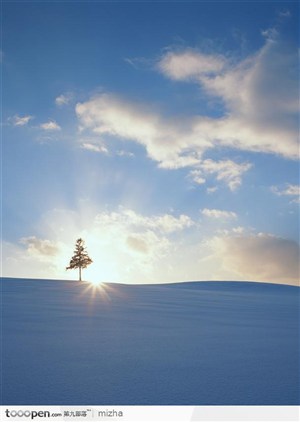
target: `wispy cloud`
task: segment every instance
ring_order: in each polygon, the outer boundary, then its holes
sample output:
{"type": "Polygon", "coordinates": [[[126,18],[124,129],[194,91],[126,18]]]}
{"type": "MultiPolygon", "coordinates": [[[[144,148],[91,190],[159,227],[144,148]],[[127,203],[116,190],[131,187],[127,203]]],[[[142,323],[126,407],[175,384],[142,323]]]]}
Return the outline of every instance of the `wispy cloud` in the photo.
{"type": "Polygon", "coordinates": [[[24,126],[28,124],[30,120],[32,120],[34,117],[31,115],[26,115],[22,116],[16,115],[11,118],[10,119],[10,120],[14,126],[24,126]]]}
{"type": "Polygon", "coordinates": [[[205,150],[214,147],[212,142],[201,137],[196,129],[198,122],[193,128],[194,120],[184,121],[167,120],[143,106],[139,106],[108,94],[102,94],[85,103],[77,104],[76,111],[82,126],[99,135],[109,134],[125,139],[133,140],[145,146],[147,150],[149,157],[158,162],[159,167],[167,169],[175,169],[185,167],[195,167],[190,173],[190,177],[196,184],[204,184],[207,176],[214,176],[217,180],[225,183],[233,192],[241,185],[242,175],[253,166],[249,163],[236,163],[231,160],[224,160],[216,161],[209,159],[201,160],[201,155],[205,150]]]}
{"type": "Polygon", "coordinates": [[[91,143],[84,142],[83,144],[82,142],[81,148],[91,151],[104,154],[109,154],[109,152],[106,146],[102,145],[95,144],[91,143]]]}
{"type": "Polygon", "coordinates": [[[188,49],[180,52],[169,52],[165,54],[157,64],[158,70],[174,80],[185,81],[185,80],[196,79],[205,75],[215,75],[220,73],[226,65],[226,59],[219,55],[207,55],[192,49],[188,49]]]}
{"type": "MultiPolygon", "coordinates": [[[[110,94],[101,94],[84,103],[77,104],[76,111],[82,127],[100,135],[112,135],[123,139],[132,140],[137,142],[145,147],[148,153],[149,157],[158,162],[161,167],[166,168],[178,168],[192,165],[198,162],[197,154],[191,150],[190,145],[196,142],[197,136],[188,129],[189,124],[183,122],[179,123],[171,119],[169,120],[164,118],[144,105],[133,103],[110,94]]],[[[198,140],[199,148],[201,144],[198,140]]]]}
{"type": "Polygon", "coordinates": [[[216,180],[224,182],[232,192],[239,188],[242,182],[242,175],[250,169],[251,169],[252,165],[253,164],[245,162],[240,164],[230,160],[222,160],[216,161],[208,159],[197,164],[195,170],[190,171],[189,176],[191,180],[198,184],[203,184],[206,180],[205,178],[209,176],[215,176],[216,180]]]}
{"type": "Polygon", "coordinates": [[[3,261],[4,275],[9,271],[10,276],[58,277],[65,278],[71,276],[65,272],[65,267],[70,259],[76,238],[81,237],[85,239],[88,252],[95,263],[85,271],[85,277],[95,277],[108,281],[114,281],[136,283],[213,279],[226,280],[245,280],[262,281],[297,285],[299,273],[298,264],[299,245],[293,241],[266,233],[257,233],[252,229],[248,230],[241,226],[231,226],[236,220],[236,214],[231,211],[205,208],[201,214],[212,221],[215,235],[207,228],[208,222],[196,222],[188,215],[159,214],[145,215],[131,209],[121,207],[115,211],[104,211],[91,215],[91,207],[79,213],[68,210],[54,210],[44,216],[43,227],[47,227],[48,233],[42,237],[32,236],[22,238],[19,245],[5,243],[4,248],[3,261]],[[229,226],[225,229],[217,225],[225,222],[229,226]]]}
{"type": "Polygon", "coordinates": [[[210,209],[206,208],[201,210],[201,214],[205,216],[206,217],[216,219],[235,219],[237,218],[237,214],[235,212],[223,210],[215,209],[210,209]]]}
{"type": "Polygon", "coordinates": [[[280,187],[278,186],[273,186],[271,187],[271,191],[275,194],[279,196],[286,196],[291,197],[293,198],[291,202],[294,203],[299,203],[300,201],[300,186],[298,185],[287,184],[285,185],[280,187]]]}
{"type": "MultiPolygon", "coordinates": [[[[41,253],[34,247],[28,245],[26,241],[23,244],[19,245],[7,242],[3,242],[2,270],[4,275],[6,274],[11,277],[24,277],[47,278],[57,278],[60,269],[56,266],[55,257],[54,255],[48,255],[43,252],[41,253]]],[[[40,241],[46,240],[44,239],[40,241]]]]}
{"type": "Polygon", "coordinates": [[[61,128],[54,120],[50,120],[50,121],[40,124],[40,128],[46,131],[60,131],[61,129],[61,128]]]}
{"type": "Polygon", "coordinates": [[[108,213],[104,212],[98,215],[96,219],[99,224],[99,221],[102,225],[119,224],[126,225],[135,231],[139,229],[149,229],[163,233],[170,233],[182,230],[193,226],[194,224],[193,220],[188,216],[183,214],[178,217],[168,214],[157,215],[150,217],[141,215],[130,209],[120,207],[118,212],[108,213]]]}
{"type": "Polygon", "coordinates": [[[212,186],[214,187],[208,187],[206,190],[206,191],[208,194],[212,194],[216,192],[218,189],[218,187],[216,186],[212,186]]]}
{"type": "Polygon", "coordinates": [[[295,159],[298,157],[298,113],[299,109],[298,98],[298,52],[274,35],[275,30],[263,33],[266,38],[265,45],[255,54],[238,63],[227,60],[218,56],[204,55],[200,52],[188,50],[180,52],[169,52],[161,58],[158,64],[158,69],[168,78],[183,81],[195,81],[207,96],[219,98],[222,102],[224,107],[224,114],[221,118],[210,119],[198,118],[198,123],[194,128],[202,137],[216,144],[224,145],[239,149],[259,152],[272,153],[295,159]]]}
{"type": "Polygon", "coordinates": [[[280,196],[284,195],[285,196],[299,196],[300,194],[300,186],[298,185],[287,184],[285,187],[280,188],[277,186],[272,186],[271,189],[273,193],[280,196]]]}
{"type": "Polygon", "coordinates": [[[71,93],[64,93],[66,94],[62,94],[55,98],[55,104],[60,107],[66,105],[68,105],[71,101],[73,97],[73,94],[71,93]]]}
{"type": "Polygon", "coordinates": [[[120,207],[115,211],[104,211],[96,215],[93,224],[93,235],[90,240],[88,235],[87,240],[91,244],[95,241],[96,248],[102,256],[101,262],[105,261],[112,262],[114,266],[120,266],[118,269],[119,277],[124,280],[132,281],[132,275],[135,279],[140,277],[140,282],[147,280],[153,280],[153,274],[155,274],[158,263],[168,258],[173,250],[172,239],[175,233],[180,233],[192,227],[196,223],[188,216],[183,214],[178,216],[167,214],[162,214],[146,215],[139,213],[132,209],[120,207]]]}
{"type": "Polygon", "coordinates": [[[129,235],[126,240],[128,246],[132,249],[138,252],[145,254],[149,253],[149,244],[153,238],[154,236],[154,240],[158,240],[154,234],[152,232],[151,235],[152,239],[150,239],[150,234],[149,231],[146,235],[147,235],[147,240],[145,237],[145,233],[144,235],[139,234],[137,235],[129,235]]]}
{"type": "Polygon", "coordinates": [[[31,237],[25,237],[20,239],[20,243],[26,246],[29,253],[29,254],[33,255],[37,257],[43,258],[47,257],[47,258],[55,256],[59,251],[59,247],[56,243],[46,239],[40,239],[34,236],[29,236],[31,237]]]}
{"type": "Polygon", "coordinates": [[[117,153],[118,156],[123,157],[129,157],[131,158],[135,156],[135,154],[129,151],[123,150],[118,150],[117,153]]]}
{"type": "Polygon", "coordinates": [[[191,170],[188,175],[191,180],[195,183],[199,185],[202,185],[206,183],[206,179],[203,177],[203,172],[201,170],[195,169],[197,170],[191,170]]]}
{"type": "Polygon", "coordinates": [[[291,17],[291,13],[290,10],[286,9],[282,10],[278,12],[278,16],[281,18],[287,18],[291,17]]]}
{"type": "Polygon", "coordinates": [[[221,266],[220,275],[225,270],[231,272],[235,278],[240,278],[243,280],[264,281],[298,285],[299,281],[299,265],[298,261],[299,253],[299,246],[296,242],[266,233],[260,233],[251,235],[232,235],[221,237],[216,237],[211,240],[211,247],[214,252],[213,257],[221,260],[221,266]]]}
{"type": "MultiPolygon", "coordinates": [[[[76,104],[76,112],[82,128],[98,134],[114,136],[120,139],[134,141],[144,146],[149,157],[158,162],[159,167],[169,169],[191,167],[199,171],[191,174],[197,183],[203,183],[205,178],[204,173],[215,174],[217,179],[225,182],[232,191],[241,185],[241,176],[232,177],[221,167],[229,164],[203,160],[203,154],[215,148],[228,147],[239,150],[276,154],[293,159],[298,158],[298,97],[297,93],[298,79],[298,53],[278,38],[274,39],[266,34],[265,45],[255,54],[238,63],[230,61],[218,55],[208,56],[190,49],[179,53],[170,51],[163,56],[157,66],[164,75],[172,79],[197,83],[209,100],[217,97],[223,104],[223,116],[216,118],[200,115],[185,117],[164,117],[163,114],[146,105],[135,103],[111,94],[100,94],[85,102],[76,104]]],[[[243,173],[252,166],[248,163],[231,165],[231,172],[243,173]]]]}
{"type": "Polygon", "coordinates": [[[134,58],[126,58],[123,60],[136,69],[146,68],[147,70],[152,63],[152,60],[147,59],[145,58],[138,57],[134,58]]]}

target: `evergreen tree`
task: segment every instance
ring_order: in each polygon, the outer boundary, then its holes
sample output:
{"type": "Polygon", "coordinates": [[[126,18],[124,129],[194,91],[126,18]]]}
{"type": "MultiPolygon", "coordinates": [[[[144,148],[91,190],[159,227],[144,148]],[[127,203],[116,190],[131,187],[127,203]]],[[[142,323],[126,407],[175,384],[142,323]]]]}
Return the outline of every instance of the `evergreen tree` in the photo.
{"type": "Polygon", "coordinates": [[[91,258],[89,257],[87,252],[86,252],[83,239],[79,238],[76,242],[74,254],[70,261],[70,263],[68,267],[66,267],[66,270],[70,269],[74,269],[78,268],[79,270],[79,281],[81,281],[81,270],[85,268],[93,262],[91,258]]]}

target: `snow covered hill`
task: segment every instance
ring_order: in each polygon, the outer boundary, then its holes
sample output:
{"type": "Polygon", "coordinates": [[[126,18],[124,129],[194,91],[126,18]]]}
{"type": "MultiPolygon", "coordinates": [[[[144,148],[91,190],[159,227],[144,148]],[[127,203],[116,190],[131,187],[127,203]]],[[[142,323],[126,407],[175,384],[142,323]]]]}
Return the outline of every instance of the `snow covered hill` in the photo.
{"type": "Polygon", "coordinates": [[[85,283],[62,281],[14,279],[1,279],[3,318],[3,404],[32,404],[75,405],[144,404],[169,405],[173,404],[210,405],[288,405],[299,404],[299,288],[284,285],[232,282],[215,282],[181,283],[166,285],[135,285],[105,284],[98,290],[85,283]]]}

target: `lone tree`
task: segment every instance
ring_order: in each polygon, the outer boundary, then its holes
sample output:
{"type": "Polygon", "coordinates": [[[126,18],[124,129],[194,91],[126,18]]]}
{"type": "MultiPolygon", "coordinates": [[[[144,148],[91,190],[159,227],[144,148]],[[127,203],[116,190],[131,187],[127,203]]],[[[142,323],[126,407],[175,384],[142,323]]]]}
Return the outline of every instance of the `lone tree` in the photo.
{"type": "Polygon", "coordinates": [[[66,270],[79,268],[79,281],[83,281],[81,279],[81,272],[82,268],[85,268],[93,262],[91,258],[89,257],[87,252],[86,252],[83,239],[79,238],[76,242],[74,254],[70,261],[70,263],[68,267],[66,267],[66,270]]]}

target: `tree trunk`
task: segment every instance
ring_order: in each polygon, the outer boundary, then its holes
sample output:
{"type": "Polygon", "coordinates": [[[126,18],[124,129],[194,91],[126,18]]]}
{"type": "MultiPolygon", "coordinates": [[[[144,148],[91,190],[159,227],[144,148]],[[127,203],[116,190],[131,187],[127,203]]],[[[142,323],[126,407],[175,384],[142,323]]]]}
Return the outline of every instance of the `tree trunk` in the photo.
{"type": "Polygon", "coordinates": [[[81,267],[79,267],[79,281],[83,281],[81,279],[81,267]]]}

